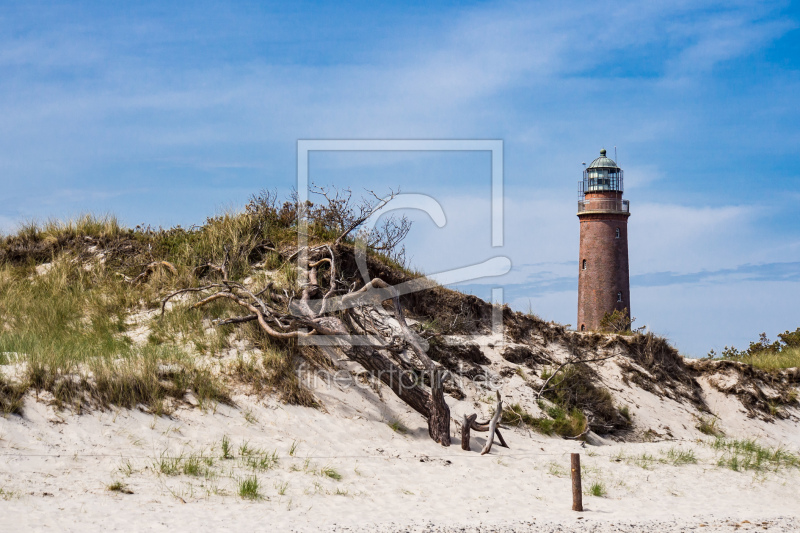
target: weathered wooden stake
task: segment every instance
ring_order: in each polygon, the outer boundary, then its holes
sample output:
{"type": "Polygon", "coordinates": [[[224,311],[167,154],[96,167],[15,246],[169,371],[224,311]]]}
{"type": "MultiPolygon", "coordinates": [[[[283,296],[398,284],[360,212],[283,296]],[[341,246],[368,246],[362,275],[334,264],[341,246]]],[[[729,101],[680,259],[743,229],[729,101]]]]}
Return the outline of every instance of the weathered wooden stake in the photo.
{"type": "Polygon", "coordinates": [[[581,474],[580,465],[580,454],[576,453],[571,453],[571,473],[572,485],[573,505],[572,510],[581,512],[583,511],[582,502],[581,474]]]}

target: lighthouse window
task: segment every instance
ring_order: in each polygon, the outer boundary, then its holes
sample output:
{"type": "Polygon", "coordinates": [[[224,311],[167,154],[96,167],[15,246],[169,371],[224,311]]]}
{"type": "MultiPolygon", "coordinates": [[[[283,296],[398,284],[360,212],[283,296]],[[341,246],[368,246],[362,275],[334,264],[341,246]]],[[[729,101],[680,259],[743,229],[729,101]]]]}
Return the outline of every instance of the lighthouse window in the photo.
{"type": "Polygon", "coordinates": [[[618,228],[616,228],[615,233],[615,238],[619,239],[620,237],[620,229],[618,228]]]}
{"type": "Polygon", "coordinates": [[[622,302],[622,292],[618,292],[617,297],[617,302],[622,302]]]}
{"type": "Polygon", "coordinates": [[[586,259],[583,259],[582,264],[582,270],[586,270],[587,266],[587,262],[586,259]]]}

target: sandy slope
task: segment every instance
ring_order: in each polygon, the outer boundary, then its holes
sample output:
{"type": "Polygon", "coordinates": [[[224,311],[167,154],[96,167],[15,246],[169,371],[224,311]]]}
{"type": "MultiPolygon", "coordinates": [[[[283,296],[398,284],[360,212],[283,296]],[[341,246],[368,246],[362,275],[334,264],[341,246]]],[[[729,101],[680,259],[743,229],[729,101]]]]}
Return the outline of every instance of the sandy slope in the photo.
{"type": "Polygon", "coordinates": [[[516,430],[508,433],[509,449],[495,447],[488,457],[476,453],[484,439],[476,438],[471,452],[438,446],[427,438],[423,420],[383,391],[383,403],[367,391],[334,389],[317,391],[332,413],[237,397],[238,409],[219,405],[215,412],[182,408],[172,418],[154,417],[138,411],[100,412],[80,416],[55,412],[43,403],[29,399],[25,417],[0,418],[0,487],[11,496],[0,502],[0,531],[168,531],[212,531],[230,527],[236,530],[273,531],[328,529],[335,524],[372,529],[372,524],[414,526],[410,531],[429,530],[428,522],[440,526],[487,524],[490,530],[568,530],[626,531],[707,526],[702,530],[732,530],[733,519],[745,529],[767,520],[771,530],[798,530],[800,522],[777,517],[798,517],[797,488],[800,472],[792,470],[763,474],[741,473],[715,467],[715,454],[707,445],[690,440],[591,446],[516,430]],[[234,460],[219,460],[222,437],[227,434],[236,449],[245,441],[252,447],[278,451],[279,466],[258,474],[263,500],[247,502],[237,497],[237,479],[251,472],[234,460]],[[157,475],[152,468],[162,454],[176,456],[202,452],[215,458],[213,478],[157,475]],[[572,451],[582,453],[585,486],[596,480],[606,484],[608,497],[585,496],[585,514],[570,511],[569,455],[572,451]],[[647,453],[658,459],[671,447],[694,450],[698,465],[673,466],[655,461],[643,468],[633,458],[647,453]],[[384,421],[400,418],[410,430],[405,436],[392,431],[384,421]],[[118,494],[105,489],[114,480],[124,481],[134,494],[118,494]],[[313,472],[328,465],[343,476],[339,482],[313,472]],[[277,494],[280,483],[288,483],[284,496],[277,494]],[[288,454],[294,441],[299,444],[293,457],[288,454]],[[347,398],[347,407],[335,401],[347,398]]]}
{"type": "MultiPolygon", "coordinates": [[[[593,438],[594,445],[538,435],[519,428],[505,432],[510,449],[495,446],[489,456],[479,455],[486,433],[474,437],[471,452],[462,451],[458,444],[445,449],[428,439],[423,418],[398,401],[384,385],[367,382],[349,387],[323,380],[309,382],[328,412],[280,404],[274,399],[237,395],[235,407],[220,405],[208,410],[182,406],[170,417],[157,417],[135,410],[96,412],[80,415],[52,410],[45,397],[27,399],[24,417],[0,418],[0,531],[216,531],[224,529],[255,531],[374,531],[498,531],[667,531],[800,530],[797,490],[800,469],[784,469],[778,472],[736,472],[716,466],[718,455],[696,429],[698,413],[690,403],[673,400],[623,382],[617,362],[613,358],[598,366],[599,377],[618,403],[631,406],[637,435],[648,434],[654,442],[629,443],[593,438]],[[237,496],[239,481],[255,474],[239,449],[244,442],[252,449],[278,453],[276,466],[256,473],[262,498],[251,502],[237,496]],[[585,513],[571,512],[569,453],[582,453],[585,488],[598,481],[606,487],[606,497],[584,496],[585,513]],[[206,476],[168,475],[159,472],[159,462],[180,457],[179,466],[192,456],[212,459],[206,476]],[[698,463],[676,466],[665,461],[670,449],[694,452],[698,463]],[[232,443],[235,459],[221,459],[223,436],[232,443]],[[106,486],[121,480],[133,494],[110,492],[106,486]],[[399,420],[409,431],[396,433],[387,423],[399,420]],[[342,475],[338,481],[320,473],[327,467],[342,475]]],[[[752,419],[736,398],[724,395],[701,378],[707,402],[730,437],[756,437],[764,443],[797,451],[800,446],[797,411],[789,408],[785,420],[752,419]]],[[[454,422],[475,411],[490,415],[492,391],[465,382],[466,401],[450,400],[454,422]]],[[[508,403],[520,403],[532,413],[538,412],[531,386],[519,375],[506,371],[502,391],[508,403]]],[[[501,357],[498,339],[486,337],[482,349],[491,362],[485,369],[494,375],[513,366],[501,357]]],[[[359,372],[357,365],[340,361],[345,377],[359,372]]],[[[550,352],[559,357],[557,345],[550,352]]]]}

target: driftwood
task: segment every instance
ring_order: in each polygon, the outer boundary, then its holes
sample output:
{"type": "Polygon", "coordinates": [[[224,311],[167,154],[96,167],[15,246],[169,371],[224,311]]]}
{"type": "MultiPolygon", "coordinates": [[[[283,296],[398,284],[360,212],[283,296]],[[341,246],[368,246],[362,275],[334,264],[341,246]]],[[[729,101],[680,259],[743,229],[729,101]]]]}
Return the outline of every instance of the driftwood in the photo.
{"type": "Polygon", "coordinates": [[[503,437],[498,426],[498,423],[502,414],[502,401],[499,391],[497,392],[498,402],[497,407],[494,415],[491,420],[484,422],[477,422],[477,414],[473,414],[468,417],[465,415],[462,427],[462,449],[470,451],[470,434],[471,430],[482,432],[489,432],[490,435],[484,448],[481,454],[485,454],[490,451],[495,434],[496,435],[502,447],[509,448],[503,437]]]}
{"type": "Polygon", "coordinates": [[[470,432],[472,424],[477,420],[477,414],[473,414],[468,417],[465,414],[464,421],[462,428],[462,437],[461,446],[463,450],[470,451],[470,432]]]}
{"type": "Polygon", "coordinates": [[[481,455],[487,454],[491,449],[494,439],[494,435],[496,431],[498,423],[502,414],[502,400],[499,391],[497,391],[497,397],[498,401],[496,410],[490,422],[488,430],[489,430],[489,436],[483,449],[481,452],[481,455]]]}
{"type": "MultiPolygon", "coordinates": [[[[430,438],[444,446],[450,446],[450,412],[444,397],[443,383],[450,375],[426,354],[427,344],[407,323],[398,290],[380,278],[364,279],[364,284],[345,278],[339,266],[339,244],[392,198],[379,200],[376,206],[363,207],[351,220],[342,218],[340,236],[331,244],[301,247],[290,255],[281,253],[287,263],[297,255],[298,284],[287,289],[279,289],[271,282],[259,290],[230,279],[229,255],[227,247],[221,264],[208,263],[199,269],[216,273],[218,278],[203,286],[181,288],[167,295],[161,302],[162,317],[170,299],[185,293],[197,293],[200,299],[191,306],[196,309],[219,300],[231,302],[243,311],[241,315],[218,320],[217,325],[255,322],[269,336],[278,339],[306,339],[312,344],[315,336],[330,336],[346,357],[362,366],[390,388],[402,401],[427,418],[430,438]],[[385,312],[374,313],[369,310],[384,311],[383,303],[392,300],[392,310],[401,335],[396,335],[385,312]],[[372,345],[349,342],[350,335],[371,335],[382,341],[372,345]],[[417,363],[399,356],[402,360],[397,362],[391,359],[406,350],[416,355],[417,363]],[[430,389],[425,388],[421,373],[429,378],[430,389]]],[[[407,223],[379,232],[385,239],[368,243],[374,249],[397,244],[407,231],[407,223]]],[[[326,197],[334,215],[340,212],[347,198],[326,197]]]]}

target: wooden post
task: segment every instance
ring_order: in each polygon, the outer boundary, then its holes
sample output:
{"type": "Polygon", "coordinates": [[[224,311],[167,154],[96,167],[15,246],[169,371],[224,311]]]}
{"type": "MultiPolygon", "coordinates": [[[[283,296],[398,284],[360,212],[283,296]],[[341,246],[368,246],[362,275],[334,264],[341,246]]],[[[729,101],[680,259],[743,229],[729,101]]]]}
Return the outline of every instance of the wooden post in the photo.
{"type": "Polygon", "coordinates": [[[573,505],[572,510],[581,512],[583,511],[582,502],[581,474],[580,465],[580,454],[576,453],[571,453],[571,473],[572,485],[573,505]]]}

